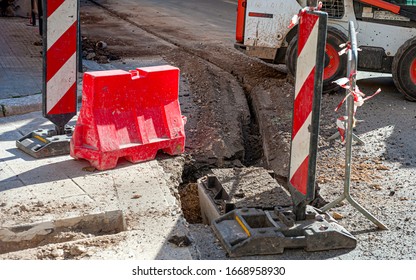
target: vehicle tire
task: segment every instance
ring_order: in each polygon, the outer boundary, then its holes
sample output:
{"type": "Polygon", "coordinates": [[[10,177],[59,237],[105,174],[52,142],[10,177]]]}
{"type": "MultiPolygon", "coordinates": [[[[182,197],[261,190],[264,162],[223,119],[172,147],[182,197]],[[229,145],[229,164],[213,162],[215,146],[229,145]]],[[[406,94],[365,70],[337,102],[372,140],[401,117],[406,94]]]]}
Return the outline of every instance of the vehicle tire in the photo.
{"type": "Polygon", "coordinates": [[[411,101],[416,101],[416,36],[403,44],[399,49],[394,57],[392,65],[392,72],[393,80],[398,90],[403,94],[404,94],[405,98],[411,101]]]}
{"type": "MultiPolygon", "coordinates": [[[[325,55],[323,85],[323,93],[327,93],[335,90],[339,90],[341,88],[338,85],[333,83],[333,81],[346,76],[347,62],[348,56],[345,54],[339,57],[338,52],[342,49],[338,46],[345,43],[348,41],[346,36],[340,31],[334,27],[328,26],[327,37],[327,41],[325,51],[325,55]]],[[[296,72],[297,52],[297,35],[290,42],[286,52],[285,61],[288,71],[288,73],[294,77],[296,72]]]]}

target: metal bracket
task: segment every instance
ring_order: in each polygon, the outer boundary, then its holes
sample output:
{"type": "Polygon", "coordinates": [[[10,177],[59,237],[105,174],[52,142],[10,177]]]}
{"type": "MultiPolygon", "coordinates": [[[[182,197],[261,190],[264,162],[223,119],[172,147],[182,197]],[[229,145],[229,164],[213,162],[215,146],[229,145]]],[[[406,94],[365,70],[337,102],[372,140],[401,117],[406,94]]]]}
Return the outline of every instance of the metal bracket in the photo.
{"type": "Polygon", "coordinates": [[[74,126],[65,126],[64,133],[60,134],[55,130],[51,130],[41,129],[35,130],[16,141],[16,146],[23,151],[28,154],[36,158],[41,158],[53,156],[64,155],[69,154],[70,150],[69,144],[72,137],[74,126]]]}
{"type": "Polygon", "coordinates": [[[331,217],[327,214],[311,206],[306,205],[305,220],[297,221],[291,207],[286,208],[278,207],[271,211],[267,211],[255,208],[246,208],[234,210],[213,221],[212,228],[226,250],[231,257],[237,257],[253,255],[279,254],[284,252],[284,249],[291,248],[303,248],[308,252],[338,249],[352,249],[356,247],[357,240],[331,217]]]}

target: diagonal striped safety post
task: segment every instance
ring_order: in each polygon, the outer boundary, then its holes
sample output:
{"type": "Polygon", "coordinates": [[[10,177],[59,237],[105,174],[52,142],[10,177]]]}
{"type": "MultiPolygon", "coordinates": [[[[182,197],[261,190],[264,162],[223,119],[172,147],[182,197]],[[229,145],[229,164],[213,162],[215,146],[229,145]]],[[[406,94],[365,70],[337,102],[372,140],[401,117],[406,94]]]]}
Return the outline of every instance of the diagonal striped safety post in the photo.
{"type": "Polygon", "coordinates": [[[327,24],[327,13],[315,11],[302,10],[299,16],[298,39],[298,52],[296,72],[295,93],[292,126],[291,147],[289,177],[289,188],[291,192],[294,208],[294,212],[297,220],[304,220],[306,205],[314,199],[315,191],[315,178],[319,125],[320,105],[321,101],[323,77],[327,24]]]}
{"type": "Polygon", "coordinates": [[[72,117],[76,114],[77,89],[78,22],[79,4],[78,0],[44,0],[44,13],[45,17],[43,34],[44,38],[44,72],[43,105],[43,115],[56,125],[58,133],[63,132],[63,128],[72,117]]]}
{"type": "Polygon", "coordinates": [[[77,109],[77,73],[79,62],[78,56],[79,30],[79,0],[42,0],[42,10],[43,18],[42,22],[43,52],[43,76],[42,105],[43,116],[48,119],[55,125],[55,129],[39,129],[32,132],[20,139],[16,141],[16,146],[25,152],[36,158],[43,158],[43,157],[69,154],[69,143],[72,136],[73,128],[66,125],[76,113],[77,109]]]}

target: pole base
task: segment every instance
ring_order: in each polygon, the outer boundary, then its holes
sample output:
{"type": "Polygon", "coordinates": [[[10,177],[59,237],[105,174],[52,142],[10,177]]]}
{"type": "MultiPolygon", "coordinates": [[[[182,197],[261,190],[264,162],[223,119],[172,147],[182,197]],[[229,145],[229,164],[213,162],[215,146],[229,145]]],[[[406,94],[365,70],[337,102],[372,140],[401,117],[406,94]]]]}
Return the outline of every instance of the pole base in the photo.
{"type": "Polygon", "coordinates": [[[52,130],[40,129],[33,131],[20,139],[16,141],[16,147],[35,158],[42,158],[61,155],[65,155],[69,154],[70,150],[69,144],[72,137],[73,130],[73,126],[66,126],[65,129],[64,134],[60,135],[57,134],[56,130],[52,130]]]}
{"type": "Polygon", "coordinates": [[[230,257],[240,257],[254,255],[281,254],[288,248],[302,248],[306,251],[311,252],[338,249],[352,249],[356,247],[357,240],[331,217],[327,214],[309,205],[306,207],[305,220],[296,221],[294,214],[290,208],[277,207],[271,211],[267,211],[255,208],[246,208],[234,210],[224,215],[213,221],[212,228],[230,257]]]}

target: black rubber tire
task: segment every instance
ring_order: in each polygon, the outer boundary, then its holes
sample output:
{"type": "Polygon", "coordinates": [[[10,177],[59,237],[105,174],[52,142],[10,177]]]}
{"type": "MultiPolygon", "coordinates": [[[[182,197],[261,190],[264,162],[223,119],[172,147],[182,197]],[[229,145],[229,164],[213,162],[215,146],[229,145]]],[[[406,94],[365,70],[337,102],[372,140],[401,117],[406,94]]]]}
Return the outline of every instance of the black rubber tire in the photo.
{"type": "MultiPolygon", "coordinates": [[[[337,91],[341,88],[336,84],[332,82],[346,76],[347,62],[348,56],[345,54],[339,57],[338,52],[342,49],[338,46],[345,43],[348,41],[346,36],[340,31],[334,27],[328,26],[327,37],[327,47],[330,46],[336,53],[339,59],[339,64],[338,62],[337,68],[331,76],[323,80],[323,93],[328,93],[333,91],[337,91]]],[[[294,77],[296,72],[297,52],[297,36],[295,36],[290,42],[287,49],[285,57],[285,63],[288,70],[288,74],[294,77]]],[[[326,54],[325,67],[324,71],[328,71],[328,54],[326,48],[326,54]]]]}
{"type": "MultiPolygon", "coordinates": [[[[414,37],[405,42],[399,49],[394,57],[392,65],[392,72],[393,80],[398,90],[410,101],[416,101],[416,84],[414,80],[412,81],[411,71],[416,71],[415,69],[411,69],[412,65],[414,68],[416,64],[416,37],[414,37]]],[[[415,78],[413,75],[413,79],[415,78]]]]}

